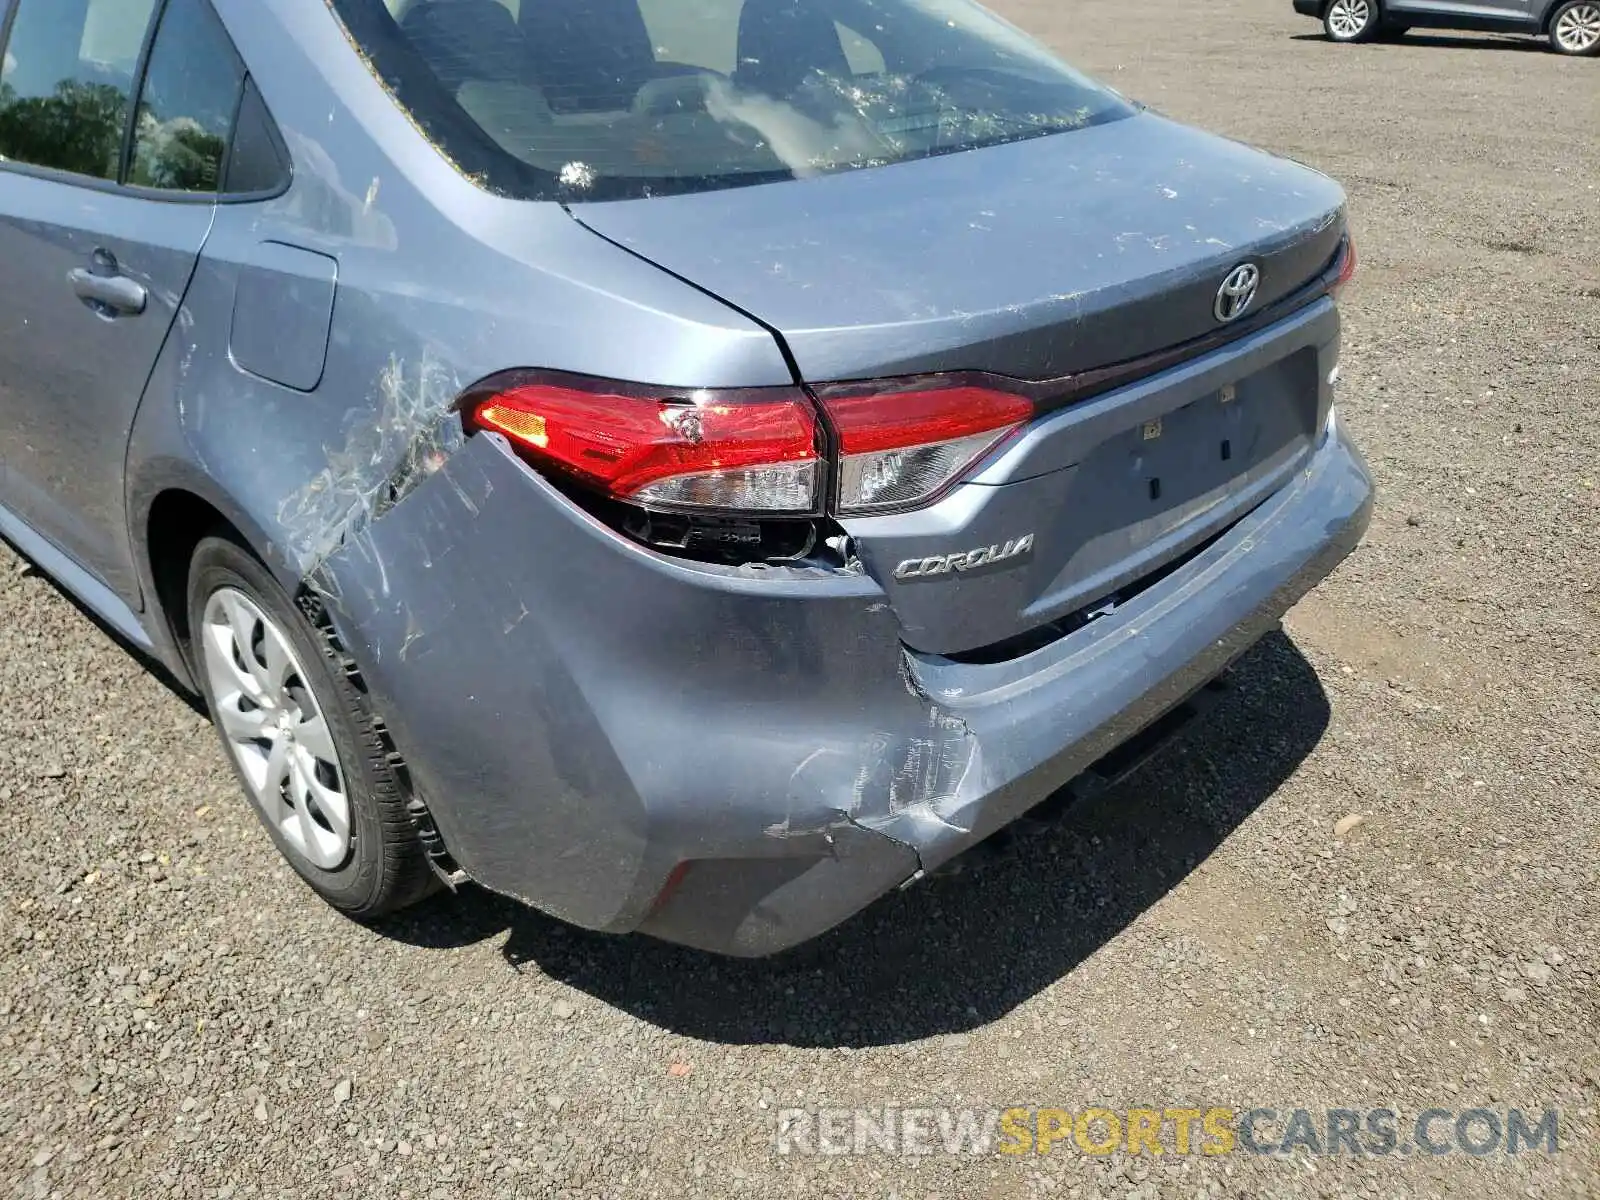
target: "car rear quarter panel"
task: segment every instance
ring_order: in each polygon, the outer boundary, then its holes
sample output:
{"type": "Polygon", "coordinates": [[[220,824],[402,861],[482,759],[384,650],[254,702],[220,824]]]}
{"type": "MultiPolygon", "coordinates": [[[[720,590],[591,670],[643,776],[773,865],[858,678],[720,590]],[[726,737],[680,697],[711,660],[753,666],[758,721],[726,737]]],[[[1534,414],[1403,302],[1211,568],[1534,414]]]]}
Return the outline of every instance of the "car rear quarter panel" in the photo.
{"type": "MultiPolygon", "coordinates": [[[[490,195],[459,174],[413,127],[350,46],[326,5],[316,0],[217,0],[217,8],[252,72],[293,158],[293,184],[276,200],[222,206],[132,435],[128,464],[129,509],[136,545],[144,545],[152,502],[170,487],[195,492],[223,511],[291,590],[390,500],[396,483],[433,464],[460,434],[451,406],[464,387],[500,370],[526,365],[684,387],[788,384],[793,377],[771,335],[749,319],[579,227],[557,204],[517,202],[490,195]],[[333,260],[337,282],[325,368],[316,373],[303,361],[263,363],[260,330],[234,331],[240,271],[251,272],[250,310],[272,312],[273,271],[278,269],[286,307],[297,279],[276,247],[291,247],[333,260]],[[247,372],[230,351],[230,340],[249,344],[247,372]],[[315,384],[300,391],[272,379],[315,384]]],[[[288,339],[299,359],[315,352],[299,337],[288,339]]],[[[147,560],[142,569],[145,596],[155,596],[147,560]]]]}

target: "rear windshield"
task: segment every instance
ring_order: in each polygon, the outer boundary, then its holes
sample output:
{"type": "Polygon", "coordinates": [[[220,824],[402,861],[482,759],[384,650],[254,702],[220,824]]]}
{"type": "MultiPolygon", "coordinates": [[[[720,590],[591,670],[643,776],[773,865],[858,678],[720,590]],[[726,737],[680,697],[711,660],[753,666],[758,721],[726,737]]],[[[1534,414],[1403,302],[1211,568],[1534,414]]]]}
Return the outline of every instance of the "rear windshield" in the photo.
{"type": "Polygon", "coordinates": [[[1078,74],[1015,28],[968,0],[329,0],[359,47],[398,100],[446,155],[493,190],[519,197],[584,201],[714,189],[884,165],[1077,129],[1130,115],[1127,103],[1078,74]]]}

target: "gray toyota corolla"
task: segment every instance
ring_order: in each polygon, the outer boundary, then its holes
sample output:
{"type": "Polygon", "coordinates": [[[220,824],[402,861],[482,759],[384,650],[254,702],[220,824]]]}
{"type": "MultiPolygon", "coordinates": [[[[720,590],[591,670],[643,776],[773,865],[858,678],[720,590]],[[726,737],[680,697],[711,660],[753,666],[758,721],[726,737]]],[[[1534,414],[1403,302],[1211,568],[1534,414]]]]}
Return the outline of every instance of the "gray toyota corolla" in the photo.
{"type": "Polygon", "coordinates": [[[0,531],[110,625],[203,695],[241,782],[280,852],[328,902],[365,919],[467,877],[580,925],[757,956],[807,940],[984,839],[1182,704],[1267,631],[1359,542],[1370,515],[1369,472],[1335,415],[1340,290],[1355,270],[1341,190],[1320,173],[1157,116],[1073,71],[1013,27],[962,0],[0,0],[0,531]]]}

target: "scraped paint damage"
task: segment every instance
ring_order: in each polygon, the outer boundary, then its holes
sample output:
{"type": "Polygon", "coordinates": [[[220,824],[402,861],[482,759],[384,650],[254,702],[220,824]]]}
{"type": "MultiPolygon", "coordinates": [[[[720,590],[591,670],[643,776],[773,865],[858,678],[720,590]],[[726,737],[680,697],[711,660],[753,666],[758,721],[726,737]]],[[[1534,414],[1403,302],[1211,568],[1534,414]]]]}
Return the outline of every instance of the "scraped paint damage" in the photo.
{"type": "Polygon", "coordinates": [[[345,444],[327,450],[327,465],[279,506],[278,517],[288,552],[303,575],[309,579],[336,549],[361,533],[422,480],[439,471],[463,441],[463,431],[451,408],[461,389],[455,374],[426,350],[412,365],[393,355],[374,383],[377,420],[368,419],[369,408],[352,408],[345,444]]]}
{"type": "Polygon", "coordinates": [[[960,814],[982,796],[982,752],[977,736],[963,719],[937,705],[917,685],[908,664],[902,662],[901,676],[908,692],[925,706],[924,723],[902,732],[877,731],[849,750],[826,748],[813,751],[791,774],[786,820],[767,826],[764,833],[776,839],[819,838],[831,848],[833,832],[845,824],[880,835],[907,847],[922,862],[926,853],[946,841],[964,838],[972,832],[960,814]]]}
{"type": "MultiPolygon", "coordinates": [[[[367,604],[387,606],[402,617],[400,642],[368,648],[380,660],[389,651],[405,662],[423,646],[428,632],[413,616],[403,596],[393,596],[381,538],[373,536],[373,525],[422,482],[435,475],[469,514],[476,517],[479,505],[449,469],[450,456],[464,442],[461,427],[451,409],[461,385],[437,360],[425,354],[412,365],[394,357],[374,384],[381,411],[379,421],[352,427],[343,445],[327,454],[327,466],[283,503],[279,516],[291,552],[302,568],[307,585],[335,610],[342,610],[341,576],[367,593],[367,604]],[[338,552],[345,561],[365,564],[360,570],[335,572],[329,560],[338,552]]],[[[920,858],[923,850],[971,832],[957,814],[980,794],[981,747],[968,725],[922,692],[907,662],[900,663],[901,685],[922,712],[896,731],[877,731],[849,749],[822,748],[812,751],[792,773],[786,820],[766,827],[766,835],[779,839],[810,838],[831,845],[833,831],[847,824],[903,844],[920,858]]],[[[526,601],[515,596],[502,626],[508,637],[530,616],[526,601]]],[[[448,550],[422,538],[416,548],[423,563],[448,550]]]]}

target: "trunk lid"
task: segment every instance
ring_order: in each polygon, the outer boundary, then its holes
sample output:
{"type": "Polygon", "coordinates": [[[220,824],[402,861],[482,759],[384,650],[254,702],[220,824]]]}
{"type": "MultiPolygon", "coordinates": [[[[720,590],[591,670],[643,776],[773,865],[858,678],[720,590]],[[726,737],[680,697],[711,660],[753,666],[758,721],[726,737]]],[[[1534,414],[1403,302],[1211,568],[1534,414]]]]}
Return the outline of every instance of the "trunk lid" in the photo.
{"type": "MultiPolygon", "coordinates": [[[[572,213],[595,231],[736,306],[776,330],[808,385],[938,372],[981,372],[1027,380],[1054,380],[1133,360],[1219,333],[1218,290],[1236,267],[1249,262],[1261,270],[1252,316],[1300,290],[1328,268],[1344,235],[1343,192],[1330,179],[1286,160],[1143,113],[1109,124],[971,152],[802,181],[675,197],[575,205],[572,213]]],[[[1040,419],[945,499],[917,512],[844,520],[863,564],[888,594],[910,647],[985,662],[1022,654],[1127,598],[1280,487],[1312,452],[1332,398],[1327,373],[1337,355],[1338,313],[1324,301],[1107,393],[1067,405],[1064,388],[1034,387],[1040,419]]]]}
{"type": "Polygon", "coordinates": [[[962,370],[1044,380],[1141,356],[1213,331],[1217,288],[1232,267],[1249,258],[1263,269],[1256,310],[1288,294],[1328,265],[1342,232],[1343,192],[1334,182],[1302,165],[1142,112],[1124,120],[980,150],[798,181],[678,196],[573,205],[573,215],[596,232],[725,300],[779,331],[807,383],[962,370]]]}

